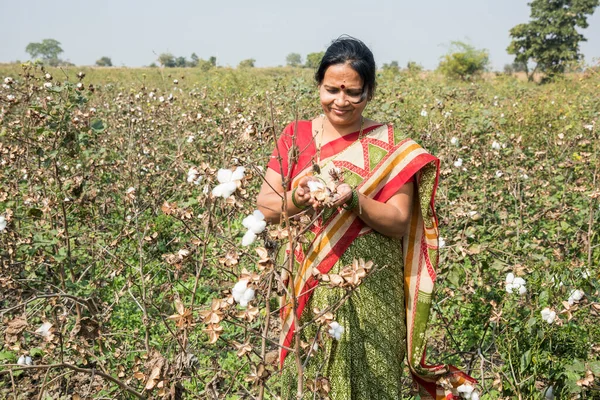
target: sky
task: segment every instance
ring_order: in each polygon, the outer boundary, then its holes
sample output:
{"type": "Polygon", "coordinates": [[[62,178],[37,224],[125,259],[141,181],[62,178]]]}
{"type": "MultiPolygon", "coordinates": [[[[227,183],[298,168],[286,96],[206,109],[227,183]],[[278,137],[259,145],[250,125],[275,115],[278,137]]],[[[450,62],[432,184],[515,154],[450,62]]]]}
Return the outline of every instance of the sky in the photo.
{"type": "MultiPolygon", "coordinates": [[[[379,66],[396,60],[402,67],[412,60],[429,69],[434,69],[448,49],[451,41],[465,41],[480,49],[489,50],[492,69],[500,70],[514,59],[505,52],[510,41],[509,30],[517,24],[529,21],[530,9],[526,0],[425,0],[418,1],[388,0],[340,0],[336,1],[306,0],[293,2],[284,0],[162,0],[104,0],[96,1],[74,0],[0,0],[0,63],[29,60],[29,55],[25,51],[27,44],[49,38],[59,40],[64,51],[60,57],[78,65],[92,65],[103,56],[110,57],[114,65],[134,67],[148,65],[156,61],[158,55],[165,52],[189,58],[194,51],[201,59],[217,56],[217,65],[235,67],[241,60],[254,58],[258,67],[285,65],[286,55],[299,52],[305,60],[306,54],[325,50],[331,41],[344,33],[363,40],[371,49],[379,66]]],[[[600,9],[588,19],[590,27],[582,31],[588,41],[581,44],[581,50],[589,64],[600,58],[600,9]]]]}

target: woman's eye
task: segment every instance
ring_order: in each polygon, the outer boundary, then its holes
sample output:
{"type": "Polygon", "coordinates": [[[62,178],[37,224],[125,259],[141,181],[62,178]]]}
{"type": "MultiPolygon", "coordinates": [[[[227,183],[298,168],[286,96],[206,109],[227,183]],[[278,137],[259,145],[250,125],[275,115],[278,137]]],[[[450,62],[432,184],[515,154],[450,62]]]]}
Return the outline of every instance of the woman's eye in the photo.
{"type": "Polygon", "coordinates": [[[336,89],[327,89],[328,92],[332,94],[335,94],[339,91],[336,89]]]}

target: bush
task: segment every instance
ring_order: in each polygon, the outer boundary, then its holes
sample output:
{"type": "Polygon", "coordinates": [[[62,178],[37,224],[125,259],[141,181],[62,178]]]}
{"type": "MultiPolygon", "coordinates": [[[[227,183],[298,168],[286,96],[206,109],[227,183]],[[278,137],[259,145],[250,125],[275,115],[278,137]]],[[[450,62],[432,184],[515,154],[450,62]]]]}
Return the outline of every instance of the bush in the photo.
{"type": "Polygon", "coordinates": [[[460,41],[456,41],[451,44],[450,51],[443,57],[437,69],[446,76],[454,79],[459,78],[463,80],[470,80],[484,72],[489,64],[489,56],[487,50],[480,50],[476,49],[471,45],[460,41]]]}

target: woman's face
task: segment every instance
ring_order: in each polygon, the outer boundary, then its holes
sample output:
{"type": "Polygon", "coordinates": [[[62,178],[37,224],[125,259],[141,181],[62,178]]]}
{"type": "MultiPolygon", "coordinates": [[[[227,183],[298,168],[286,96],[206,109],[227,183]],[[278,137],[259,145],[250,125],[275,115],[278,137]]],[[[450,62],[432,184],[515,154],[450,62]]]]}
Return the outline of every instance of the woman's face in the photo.
{"type": "Polygon", "coordinates": [[[353,131],[360,129],[361,115],[367,103],[367,96],[363,96],[363,88],[364,82],[358,73],[348,64],[336,64],[328,67],[325,72],[323,80],[319,87],[320,100],[325,115],[331,124],[337,128],[347,128],[353,131]]]}

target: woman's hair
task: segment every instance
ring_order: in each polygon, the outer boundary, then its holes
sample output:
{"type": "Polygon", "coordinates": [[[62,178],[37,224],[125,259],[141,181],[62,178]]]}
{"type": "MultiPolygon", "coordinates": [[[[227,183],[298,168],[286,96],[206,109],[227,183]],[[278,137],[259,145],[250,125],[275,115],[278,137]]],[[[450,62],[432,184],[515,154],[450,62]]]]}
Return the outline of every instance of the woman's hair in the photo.
{"type": "Polygon", "coordinates": [[[326,70],[332,65],[343,64],[349,64],[353,70],[357,72],[363,81],[363,93],[359,102],[363,101],[365,97],[372,100],[376,85],[376,66],[373,54],[367,46],[361,41],[350,36],[344,35],[333,41],[326,51],[315,74],[315,79],[319,85],[323,82],[326,70]]]}

